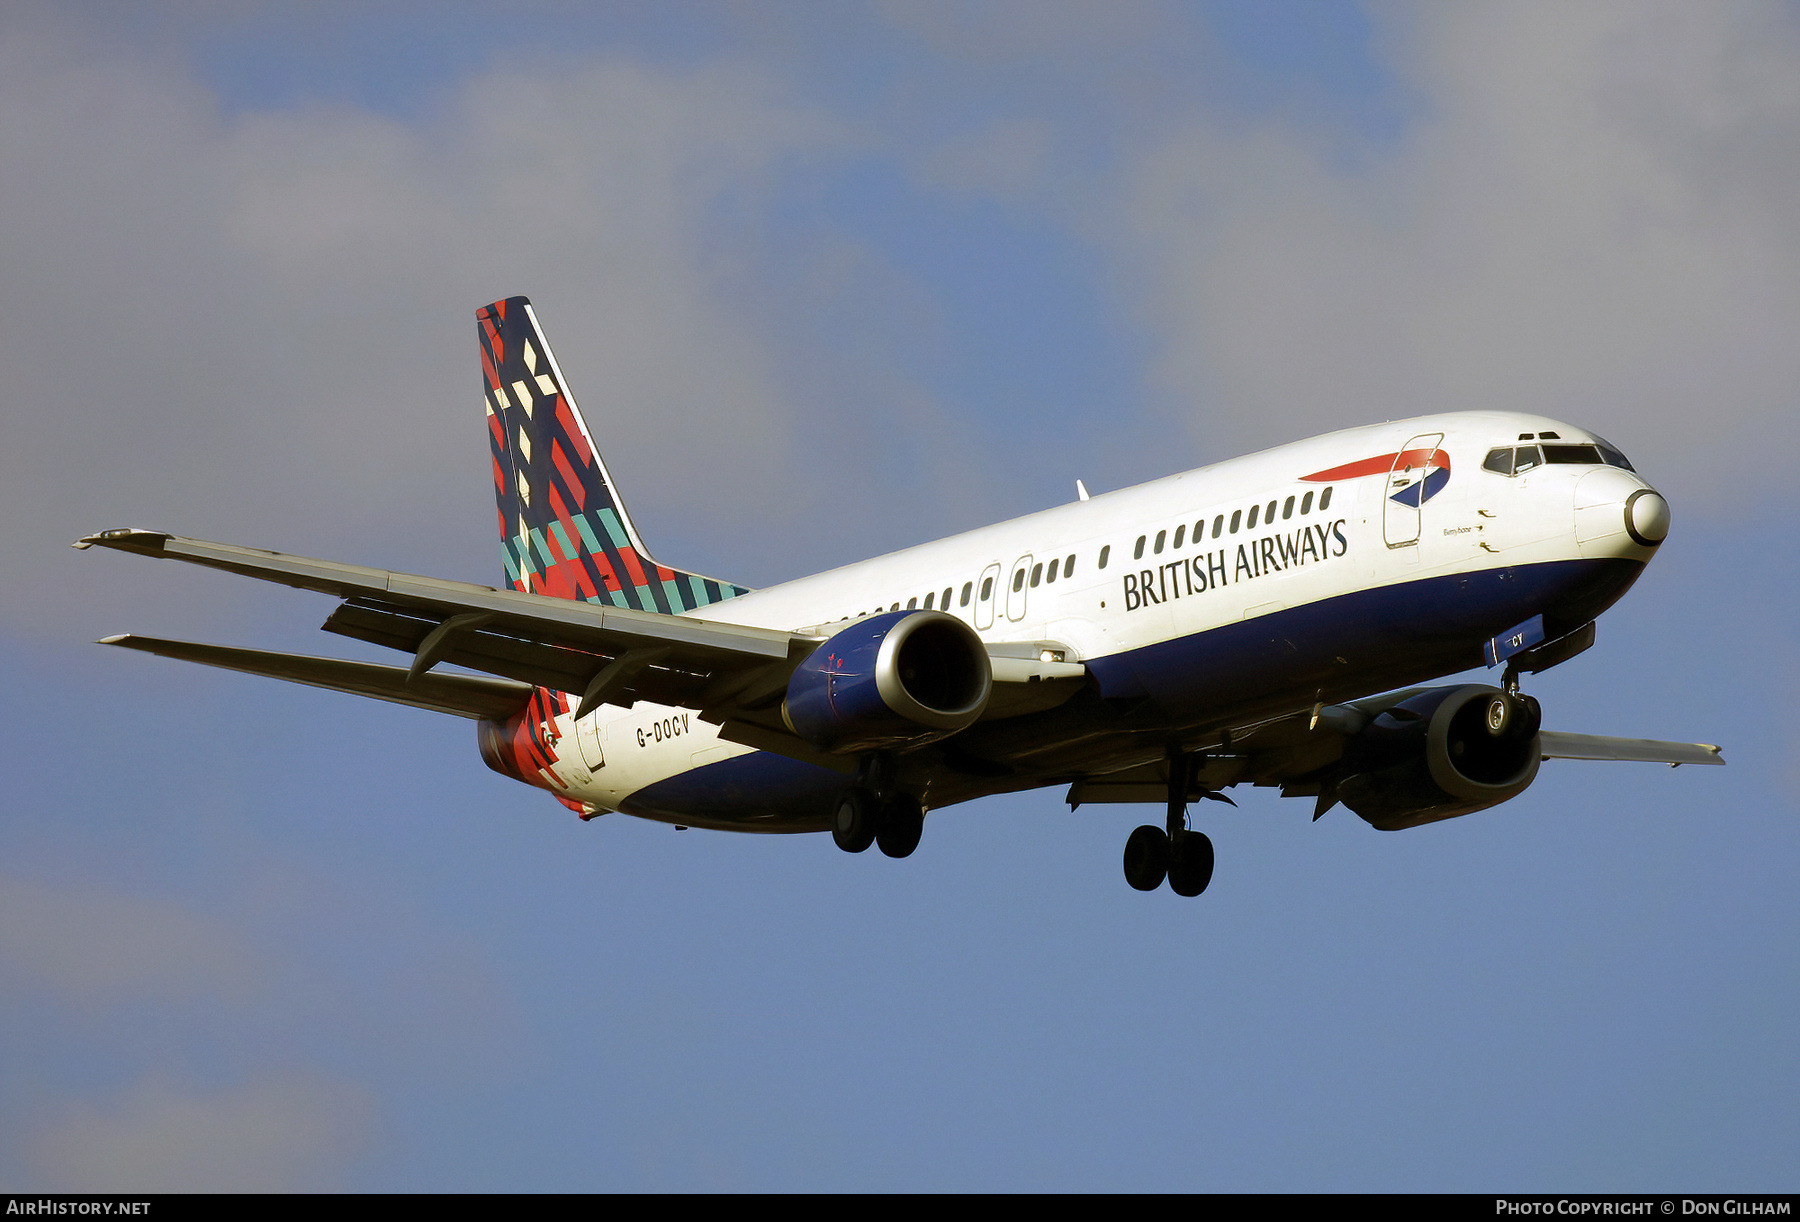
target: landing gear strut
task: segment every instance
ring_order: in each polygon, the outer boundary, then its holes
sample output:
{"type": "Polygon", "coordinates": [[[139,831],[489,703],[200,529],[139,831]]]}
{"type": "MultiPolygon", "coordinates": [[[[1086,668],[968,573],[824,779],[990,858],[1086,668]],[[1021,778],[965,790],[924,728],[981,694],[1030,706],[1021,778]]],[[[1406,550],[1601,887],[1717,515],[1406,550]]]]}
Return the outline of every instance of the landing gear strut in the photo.
{"type": "Polygon", "coordinates": [[[1210,837],[1186,827],[1186,802],[1191,772],[1191,758],[1172,743],[1167,751],[1168,801],[1166,829],[1148,825],[1138,826],[1127,840],[1123,864],[1128,884],[1139,891],[1155,891],[1166,878],[1175,894],[1190,897],[1200,895],[1210,883],[1216,859],[1210,837]]]}
{"type": "Polygon", "coordinates": [[[894,787],[892,761],[880,756],[870,756],[864,763],[856,782],[840,796],[834,809],[832,828],[834,842],[846,852],[861,853],[875,843],[885,855],[894,858],[906,858],[916,849],[922,834],[924,807],[917,798],[894,787]]]}

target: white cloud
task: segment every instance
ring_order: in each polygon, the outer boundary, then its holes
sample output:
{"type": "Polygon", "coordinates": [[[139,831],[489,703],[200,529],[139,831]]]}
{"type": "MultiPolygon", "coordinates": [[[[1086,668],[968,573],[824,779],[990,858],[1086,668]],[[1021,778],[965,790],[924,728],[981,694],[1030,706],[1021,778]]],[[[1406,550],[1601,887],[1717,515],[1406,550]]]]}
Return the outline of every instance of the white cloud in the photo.
{"type": "Polygon", "coordinates": [[[1336,125],[1284,119],[1246,130],[1203,118],[1141,160],[1130,183],[1125,251],[1165,346],[1158,376],[1173,402],[1215,410],[1239,443],[1271,443],[1334,426],[1456,408],[1536,409],[1596,427],[1627,448],[1659,483],[1687,496],[1731,495],[1800,442],[1800,60],[1800,27],[1791,8],[1765,4],[1500,4],[1385,7],[1384,44],[1421,103],[1412,124],[1391,148],[1348,147],[1336,125]]]}
{"type": "MultiPolygon", "coordinates": [[[[409,124],[340,106],[225,117],[213,96],[166,62],[105,51],[35,25],[0,27],[0,257],[7,278],[0,322],[0,418],[8,432],[0,457],[0,564],[42,573],[48,550],[90,529],[127,522],[299,550],[357,540],[355,558],[404,566],[431,564],[420,537],[489,539],[492,529],[472,311],[497,296],[532,295],[570,378],[639,512],[715,513],[784,480],[797,424],[776,383],[757,319],[726,307],[739,267],[713,245],[721,213],[755,218],[774,168],[841,140],[836,122],[788,103],[765,77],[729,64],[675,71],[619,61],[507,66],[469,81],[433,121],[409,124]]],[[[7,603],[12,622],[59,627],[65,610],[41,585],[36,599],[7,603]]]]}
{"type": "Polygon", "coordinates": [[[200,997],[241,1000],[266,977],[253,951],[235,932],[167,900],[123,894],[90,886],[56,887],[24,879],[0,877],[0,977],[18,984],[28,981],[73,1004],[89,1006],[147,999],[182,1001],[200,997]]]}
{"type": "Polygon", "coordinates": [[[1039,120],[1015,119],[995,119],[976,131],[953,140],[924,157],[920,175],[927,184],[952,192],[982,192],[1003,199],[1021,197],[1041,187],[1056,131],[1049,123],[1039,120]]]}
{"type": "Polygon", "coordinates": [[[340,1188],[342,1171],[366,1150],[373,1134],[373,1101],[363,1087],[306,1073],[270,1075],[214,1092],[201,1092],[156,1079],[144,1080],[104,1106],[79,1105],[29,1143],[32,1181],[57,1192],[278,1192],[340,1188]]]}
{"type": "Polygon", "coordinates": [[[484,1085],[515,1072],[530,1048],[511,983],[481,939],[424,918],[409,902],[360,882],[238,863],[228,869],[241,878],[218,916],[177,901],[100,887],[0,877],[0,981],[6,982],[4,1018],[29,1051],[0,1110],[0,1165],[26,1182],[61,1191],[264,1191],[328,1188],[372,1143],[379,1099],[424,1075],[433,1082],[484,1085]]]}
{"type": "Polygon", "coordinates": [[[1170,23],[1154,0],[1119,0],[1102,7],[1079,0],[961,0],[955,3],[920,3],[909,0],[884,0],[875,7],[886,22],[921,39],[936,57],[949,60],[965,60],[986,66],[1037,60],[1084,65],[1122,51],[1135,52],[1144,40],[1165,31],[1170,23]]]}

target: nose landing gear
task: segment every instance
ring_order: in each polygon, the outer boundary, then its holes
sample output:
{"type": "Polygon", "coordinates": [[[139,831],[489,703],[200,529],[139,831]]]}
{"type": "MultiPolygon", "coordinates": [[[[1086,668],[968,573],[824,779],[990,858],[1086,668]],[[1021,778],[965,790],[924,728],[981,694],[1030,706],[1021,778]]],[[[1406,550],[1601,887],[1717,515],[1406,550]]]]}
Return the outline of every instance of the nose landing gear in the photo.
{"type": "Polygon", "coordinates": [[[1484,711],[1486,727],[1490,736],[1497,738],[1527,739],[1539,731],[1542,719],[1541,708],[1537,700],[1521,691],[1518,671],[1509,665],[1503,674],[1502,691],[1494,694],[1488,701],[1484,711]]]}

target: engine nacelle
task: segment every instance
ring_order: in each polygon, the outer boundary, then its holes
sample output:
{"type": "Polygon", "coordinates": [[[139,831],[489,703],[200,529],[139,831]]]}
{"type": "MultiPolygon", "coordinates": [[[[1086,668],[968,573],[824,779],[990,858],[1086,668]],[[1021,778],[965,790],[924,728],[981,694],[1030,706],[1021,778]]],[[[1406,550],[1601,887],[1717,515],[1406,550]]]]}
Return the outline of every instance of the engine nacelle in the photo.
{"type": "Polygon", "coordinates": [[[1519,795],[1535,779],[1541,760],[1537,702],[1481,684],[1431,689],[1415,694],[1377,714],[1348,744],[1345,759],[1351,773],[1338,783],[1337,795],[1346,806],[1379,830],[1397,830],[1479,811],[1519,795]]]}
{"type": "Polygon", "coordinates": [[[916,747],[960,731],[977,720],[988,703],[993,677],[986,649],[971,627],[953,616],[932,610],[883,613],[857,621],[820,646],[791,675],[783,710],[788,726],[808,743],[835,753],[916,747]]]}

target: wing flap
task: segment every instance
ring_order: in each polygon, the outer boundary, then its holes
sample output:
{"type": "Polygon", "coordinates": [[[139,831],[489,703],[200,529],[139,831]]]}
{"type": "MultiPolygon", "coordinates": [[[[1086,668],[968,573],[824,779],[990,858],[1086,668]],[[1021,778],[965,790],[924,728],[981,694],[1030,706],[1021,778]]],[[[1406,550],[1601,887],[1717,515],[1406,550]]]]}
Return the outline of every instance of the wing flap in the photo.
{"type": "Polygon", "coordinates": [[[358,695],[469,718],[503,720],[525,705],[533,688],[528,684],[486,676],[429,673],[410,678],[406,668],[293,654],[128,635],[105,637],[100,643],[127,648],[171,658],[358,695]]]}
{"type": "MultiPolygon", "coordinates": [[[[479,628],[455,633],[435,651],[439,661],[561,691],[577,691],[606,660],[605,656],[479,628]]],[[[442,617],[413,608],[387,606],[360,598],[340,605],[321,627],[326,631],[416,655],[434,631],[444,623],[442,617]]]]}

